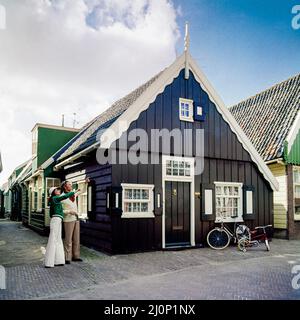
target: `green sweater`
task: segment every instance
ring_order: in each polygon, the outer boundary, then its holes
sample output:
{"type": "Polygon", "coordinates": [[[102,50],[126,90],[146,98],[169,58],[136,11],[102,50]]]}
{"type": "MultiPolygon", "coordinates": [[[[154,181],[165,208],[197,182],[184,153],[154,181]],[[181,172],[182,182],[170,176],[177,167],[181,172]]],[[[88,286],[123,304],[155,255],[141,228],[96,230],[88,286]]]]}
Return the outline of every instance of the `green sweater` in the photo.
{"type": "Polygon", "coordinates": [[[62,220],[64,217],[63,208],[61,202],[62,201],[67,199],[75,195],[75,193],[73,192],[69,192],[69,193],[58,196],[54,196],[49,200],[50,212],[50,217],[60,217],[62,220]]]}

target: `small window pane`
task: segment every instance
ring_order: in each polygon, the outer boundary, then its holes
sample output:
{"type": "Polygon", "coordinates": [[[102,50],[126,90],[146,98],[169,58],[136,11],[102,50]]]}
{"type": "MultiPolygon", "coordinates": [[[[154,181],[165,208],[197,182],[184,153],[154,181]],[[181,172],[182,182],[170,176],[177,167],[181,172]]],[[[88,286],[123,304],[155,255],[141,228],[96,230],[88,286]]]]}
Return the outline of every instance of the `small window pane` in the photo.
{"type": "Polygon", "coordinates": [[[140,210],[140,204],[138,203],[132,203],[133,210],[131,211],[135,212],[139,212],[140,210]]]}
{"type": "Polygon", "coordinates": [[[238,205],[238,199],[236,198],[231,199],[233,200],[233,207],[236,207],[237,209],[238,205]]]}
{"type": "Polygon", "coordinates": [[[221,187],[218,187],[217,185],[216,189],[216,193],[217,195],[221,195],[222,191],[221,187]]]}
{"type": "Polygon", "coordinates": [[[136,189],[134,189],[133,192],[133,199],[137,200],[140,199],[140,190],[136,189]]]}
{"type": "Polygon", "coordinates": [[[185,176],[190,176],[191,175],[190,170],[185,170],[185,176]]]}
{"type": "Polygon", "coordinates": [[[147,190],[143,189],[142,192],[142,199],[147,200],[149,199],[149,190],[147,190]]]}
{"type": "Polygon", "coordinates": [[[148,203],[142,203],[141,206],[141,212],[148,212],[148,203]]]}
{"type": "Polygon", "coordinates": [[[131,212],[131,203],[125,203],[125,204],[124,208],[125,212],[131,212]]]}
{"type": "Polygon", "coordinates": [[[126,189],[125,192],[125,198],[128,199],[132,199],[132,189],[126,189]]]}

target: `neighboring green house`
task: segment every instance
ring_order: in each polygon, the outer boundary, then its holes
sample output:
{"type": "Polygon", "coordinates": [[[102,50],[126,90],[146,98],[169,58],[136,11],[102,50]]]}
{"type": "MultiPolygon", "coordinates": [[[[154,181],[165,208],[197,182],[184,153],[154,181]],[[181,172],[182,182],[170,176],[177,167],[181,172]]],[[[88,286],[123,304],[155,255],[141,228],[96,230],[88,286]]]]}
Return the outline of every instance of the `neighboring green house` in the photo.
{"type": "Polygon", "coordinates": [[[300,239],[300,74],[297,75],[266,90],[230,108],[231,112],[241,127],[258,151],[279,183],[279,191],[274,191],[274,225],[277,236],[290,239],[300,239]]]}
{"type": "Polygon", "coordinates": [[[18,166],[13,172],[8,179],[8,189],[5,194],[7,198],[6,203],[7,201],[6,209],[5,207],[6,213],[9,217],[10,215],[11,220],[21,221],[22,217],[21,212],[22,209],[21,204],[21,199],[22,191],[20,186],[18,182],[23,171],[28,165],[29,161],[26,161],[26,162],[18,166]]]}
{"type": "Polygon", "coordinates": [[[22,207],[22,219],[24,224],[39,232],[43,233],[49,225],[49,209],[47,204],[48,190],[53,186],[60,186],[60,179],[56,172],[53,171],[53,165],[48,159],[66,145],[72,138],[76,136],[80,129],[78,129],[42,124],[36,124],[32,131],[32,160],[29,168],[23,172],[22,179],[19,181],[19,185],[27,186],[26,187],[27,192],[23,194],[22,207]]]}

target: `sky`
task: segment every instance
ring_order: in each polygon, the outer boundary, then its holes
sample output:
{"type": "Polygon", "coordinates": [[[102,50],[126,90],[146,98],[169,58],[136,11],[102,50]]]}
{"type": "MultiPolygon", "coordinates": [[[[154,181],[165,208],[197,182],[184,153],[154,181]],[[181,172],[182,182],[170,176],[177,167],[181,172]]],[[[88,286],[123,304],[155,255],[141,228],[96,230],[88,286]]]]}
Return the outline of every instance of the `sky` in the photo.
{"type": "Polygon", "coordinates": [[[184,22],[189,21],[192,54],[228,107],[274,84],[300,72],[300,31],[292,28],[292,7],[300,2],[296,0],[129,0],[0,0],[0,10],[6,8],[6,28],[2,30],[0,20],[0,151],[2,155],[4,170],[0,175],[0,185],[5,182],[14,168],[31,157],[31,130],[37,122],[60,125],[62,114],[65,114],[65,124],[72,127],[75,113],[76,127],[80,127],[105,110],[112,102],[126,94],[172,63],[176,57],[183,52],[184,22]]]}

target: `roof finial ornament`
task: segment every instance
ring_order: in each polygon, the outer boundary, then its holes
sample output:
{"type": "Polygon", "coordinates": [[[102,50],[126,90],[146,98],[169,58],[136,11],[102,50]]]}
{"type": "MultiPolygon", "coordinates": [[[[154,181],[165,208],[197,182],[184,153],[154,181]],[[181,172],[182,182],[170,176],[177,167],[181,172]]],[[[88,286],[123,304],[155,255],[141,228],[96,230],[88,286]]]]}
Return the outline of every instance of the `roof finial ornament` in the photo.
{"type": "Polygon", "coordinates": [[[185,53],[185,79],[188,79],[189,77],[189,64],[188,60],[189,56],[190,38],[189,31],[189,26],[188,22],[186,22],[185,27],[184,51],[185,53]]]}

